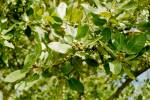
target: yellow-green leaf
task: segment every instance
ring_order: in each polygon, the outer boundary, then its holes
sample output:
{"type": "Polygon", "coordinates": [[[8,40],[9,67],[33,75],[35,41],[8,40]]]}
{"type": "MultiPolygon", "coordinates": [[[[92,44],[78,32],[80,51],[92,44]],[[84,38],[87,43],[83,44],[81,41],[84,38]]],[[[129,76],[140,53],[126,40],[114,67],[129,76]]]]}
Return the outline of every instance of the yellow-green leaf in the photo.
{"type": "Polygon", "coordinates": [[[21,72],[21,70],[17,70],[13,72],[6,76],[7,77],[3,80],[6,82],[14,82],[21,79],[25,77],[26,73],[25,72],[21,72]]]}

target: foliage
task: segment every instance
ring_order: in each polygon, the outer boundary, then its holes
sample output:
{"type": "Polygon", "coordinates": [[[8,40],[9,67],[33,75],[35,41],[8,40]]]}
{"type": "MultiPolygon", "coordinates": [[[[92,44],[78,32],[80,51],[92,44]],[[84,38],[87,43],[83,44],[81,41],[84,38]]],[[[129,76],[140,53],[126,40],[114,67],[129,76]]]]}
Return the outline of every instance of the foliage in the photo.
{"type": "Polygon", "coordinates": [[[149,87],[149,78],[144,83],[141,95],[132,92],[134,87],[130,82],[134,80],[138,80],[138,76],[149,69],[150,65],[150,7],[149,0],[74,0],[0,0],[0,49],[1,47],[0,56],[0,91],[2,92],[4,100],[10,99],[23,100],[79,100],[83,99],[88,100],[110,100],[116,98],[120,100],[127,99],[129,96],[141,100],[145,100],[149,99],[148,91],[149,87]],[[125,87],[126,91],[122,91],[125,87]]]}

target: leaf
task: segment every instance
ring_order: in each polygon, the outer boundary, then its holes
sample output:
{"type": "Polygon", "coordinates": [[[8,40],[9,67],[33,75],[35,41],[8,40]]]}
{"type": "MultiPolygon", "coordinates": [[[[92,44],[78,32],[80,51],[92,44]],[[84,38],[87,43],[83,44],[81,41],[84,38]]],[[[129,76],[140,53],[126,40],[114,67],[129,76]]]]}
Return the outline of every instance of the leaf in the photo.
{"type": "Polygon", "coordinates": [[[26,12],[27,16],[30,16],[34,14],[34,12],[33,8],[29,8],[26,12]]]}
{"type": "Polygon", "coordinates": [[[109,63],[105,63],[104,66],[105,71],[108,75],[110,72],[110,70],[109,63]]]}
{"type": "Polygon", "coordinates": [[[145,34],[141,34],[143,35],[135,35],[128,37],[127,46],[127,53],[130,54],[134,54],[139,53],[142,49],[143,48],[144,48],[145,43],[147,39],[145,34]]]}
{"type": "Polygon", "coordinates": [[[84,38],[87,34],[89,30],[89,26],[87,25],[82,25],[84,26],[80,26],[79,25],[78,30],[76,38],[79,39],[84,38]]]}
{"type": "Polygon", "coordinates": [[[118,49],[117,50],[125,52],[126,50],[126,40],[127,42],[126,38],[123,33],[120,33],[118,32],[114,34],[114,43],[113,41],[114,46],[118,49]]]}
{"type": "Polygon", "coordinates": [[[99,16],[93,13],[92,14],[93,19],[92,17],[92,19],[93,23],[97,26],[101,26],[107,23],[108,22],[104,19],[99,18],[99,16]]]}
{"type": "Polygon", "coordinates": [[[75,79],[75,78],[71,78],[68,80],[69,86],[72,90],[78,91],[80,93],[84,93],[84,87],[82,83],[78,80],[75,79]]]}
{"type": "Polygon", "coordinates": [[[52,17],[55,21],[56,24],[61,25],[62,25],[63,22],[62,19],[56,16],[52,16],[52,17]]]}
{"type": "Polygon", "coordinates": [[[31,35],[31,30],[30,26],[27,26],[27,27],[24,32],[26,33],[24,34],[28,37],[32,36],[31,35]]]}
{"type": "Polygon", "coordinates": [[[16,84],[15,87],[15,89],[21,91],[26,90],[26,91],[30,89],[33,85],[37,83],[37,80],[33,81],[25,82],[27,81],[21,81],[21,82],[16,84]]]}
{"type": "Polygon", "coordinates": [[[82,58],[78,56],[74,56],[72,59],[71,63],[75,69],[76,71],[81,72],[82,68],[81,69],[82,63],[82,58]]]}
{"type": "Polygon", "coordinates": [[[62,19],[65,17],[66,13],[67,4],[63,2],[59,4],[57,8],[57,12],[58,16],[62,19]]]}
{"type": "Polygon", "coordinates": [[[78,23],[82,20],[79,20],[83,17],[83,13],[82,10],[75,7],[73,8],[71,8],[70,11],[71,15],[69,16],[72,23],[78,23]],[[72,13],[72,11],[73,11],[73,12],[72,13]]]}
{"type": "Polygon", "coordinates": [[[123,67],[123,68],[125,72],[131,79],[135,79],[135,77],[133,73],[131,72],[129,68],[125,67],[123,67]]]}
{"type": "Polygon", "coordinates": [[[62,72],[67,75],[72,71],[73,67],[70,63],[71,62],[66,62],[62,67],[62,72]]]}
{"type": "Polygon", "coordinates": [[[88,47],[88,46],[92,46],[96,45],[98,41],[101,41],[99,40],[103,37],[102,36],[99,36],[95,37],[95,39],[87,40],[88,41],[83,44],[88,47]]]}
{"type": "Polygon", "coordinates": [[[110,12],[106,11],[104,11],[100,13],[100,16],[107,18],[110,18],[112,16],[110,12]]]}
{"type": "Polygon", "coordinates": [[[71,46],[67,44],[58,42],[52,42],[48,44],[48,47],[55,51],[63,54],[68,52],[71,48],[71,46]]]}
{"type": "Polygon", "coordinates": [[[142,22],[144,23],[140,23],[138,26],[139,29],[145,32],[149,32],[150,30],[150,22],[142,22]]]}
{"type": "Polygon", "coordinates": [[[42,72],[42,76],[46,78],[49,77],[50,77],[54,74],[50,71],[49,70],[48,68],[46,69],[42,72]]]}
{"type": "Polygon", "coordinates": [[[109,62],[110,71],[114,74],[119,74],[121,72],[122,68],[122,63],[118,61],[112,61],[114,62],[109,62]]]}
{"type": "Polygon", "coordinates": [[[111,32],[110,28],[104,28],[101,35],[103,36],[102,39],[103,41],[108,42],[111,38],[111,32]]]}
{"type": "Polygon", "coordinates": [[[6,82],[14,82],[21,79],[25,77],[26,73],[22,73],[21,70],[17,70],[13,72],[6,76],[7,77],[3,80],[6,82]]]}
{"type": "Polygon", "coordinates": [[[32,53],[27,55],[25,59],[24,64],[22,71],[28,71],[31,67],[32,69],[32,66],[36,61],[39,57],[41,53],[42,49],[40,42],[39,44],[37,44],[35,45],[34,52],[32,52],[32,53]]]}
{"type": "Polygon", "coordinates": [[[137,7],[137,3],[133,0],[130,1],[124,5],[121,7],[126,10],[133,9],[137,7]]]}
{"type": "Polygon", "coordinates": [[[6,39],[4,42],[4,46],[14,49],[15,48],[13,44],[12,43],[7,41],[6,39]]]}
{"type": "Polygon", "coordinates": [[[65,35],[64,37],[64,41],[69,44],[71,44],[73,41],[73,37],[70,35],[65,35]]]}
{"type": "Polygon", "coordinates": [[[86,58],[88,59],[85,59],[85,62],[90,66],[94,67],[98,67],[99,66],[98,62],[94,59],[90,58],[86,58]]]}

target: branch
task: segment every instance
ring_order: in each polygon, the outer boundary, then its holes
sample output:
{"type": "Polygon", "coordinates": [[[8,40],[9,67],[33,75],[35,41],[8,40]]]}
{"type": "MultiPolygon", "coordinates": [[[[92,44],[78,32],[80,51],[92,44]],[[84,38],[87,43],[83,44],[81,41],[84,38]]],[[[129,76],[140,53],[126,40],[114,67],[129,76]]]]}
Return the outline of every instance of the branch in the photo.
{"type": "MultiPolygon", "coordinates": [[[[115,98],[119,97],[119,96],[121,93],[125,88],[125,87],[129,85],[131,81],[132,83],[133,79],[129,78],[122,84],[123,85],[119,87],[114,94],[113,94],[107,99],[109,100],[113,100],[115,98]]],[[[135,77],[137,77],[143,73],[143,72],[147,71],[150,67],[149,65],[148,67],[146,67],[139,71],[134,72],[135,77]]]]}

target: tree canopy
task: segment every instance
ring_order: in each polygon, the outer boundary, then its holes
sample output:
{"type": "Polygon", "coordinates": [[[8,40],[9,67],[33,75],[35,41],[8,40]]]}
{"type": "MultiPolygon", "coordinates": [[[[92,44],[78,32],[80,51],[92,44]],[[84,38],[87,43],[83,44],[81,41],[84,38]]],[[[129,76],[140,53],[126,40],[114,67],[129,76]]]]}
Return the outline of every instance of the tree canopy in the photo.
{"type": "Polygon", "coordinates": [[[5,100],[148,100],[150,97],[150,54],[150,0],[72,0],[0,0],[0,76],[0,99],[5,100]]]}

